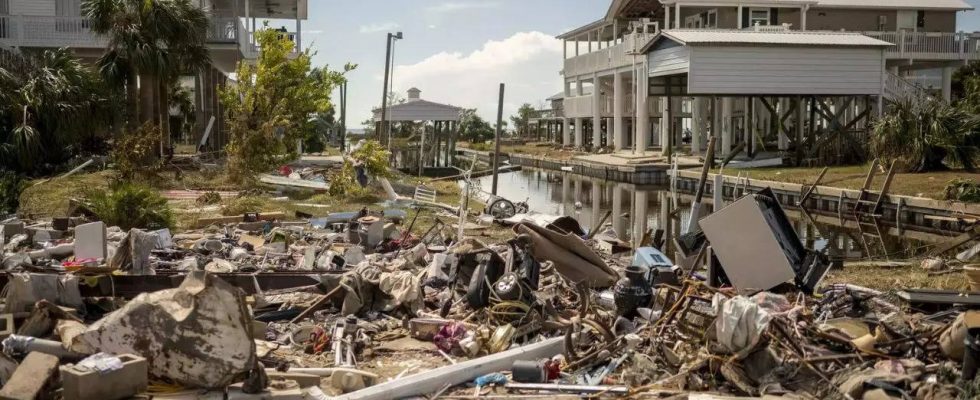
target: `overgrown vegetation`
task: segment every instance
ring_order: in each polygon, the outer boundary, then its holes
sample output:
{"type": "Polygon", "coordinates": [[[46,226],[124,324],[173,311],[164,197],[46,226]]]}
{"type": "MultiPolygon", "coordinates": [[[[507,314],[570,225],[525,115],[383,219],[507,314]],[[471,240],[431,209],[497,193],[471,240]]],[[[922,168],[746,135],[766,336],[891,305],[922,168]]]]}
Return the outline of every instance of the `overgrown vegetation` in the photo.
{"type": "Polygon", "coordinates": [[[908,99],[894,104],[889,113],[874,123],[872,133],[871,150],[874,155],[887,162],[896,161],[902,171],[919,172],[945,170],[954,165],[973,172],[980,156],[980,119],[976,113],[969,111],[972,107],[966,100],[954,106],[935,99],[908,99]]]}
{"type": "MultiPolygon", "coordinates": [[[[344,80],[343,73],[311,69],[311,53],[307,50],[295,57],[291,57],[295,44],[279,32],[266,28],[254,34],[262,50],[256,63],[240,62],[237,69],[238,84],[227,86],[221,93],[230,140],[226,147],[228,159],[227,165],[229,178],[238,183],[253,184],[257,174],[273,169],[286,162],[296,158],[296,142],[311,136],[315,125],[310,119],[311,115],[325,112],[331,108],[330,94],[334,86],[344,80]]],[[[345,70],[354,69],[353,65],[348,65],[345,70]]]]}
{"type": "Polygon", "coordinates": [[[122,179],[128,180],[138,176],[148,176],[154,174],[160,169],[162,159],[158,158],[161,134],[159,128],[151,124],[147,123],[137,130],[117,139],[111,154],[113,162],[122,179]]]}
{"type": "Polygon", "coordinates": [[[966,202],[980,202],[980,183],[973,179],[965,179],[961,178],[950,181],[947,185],[944,192],[944,200],[954,200],[966,202]]]}
{"type": "Polygon", "coordinates": [[[62,163],[77,155],[83,147],[99,141],[107,131],[111,120],[112,96],[98,76],[65,49],[36,52],[11,53],[0,49],[0,134],[0,168],[20,174],[35,176],[51,173],[62,163]]]}
{"type": "Polygon", "coordinates": [[[26,182],[18,175],[10,171],[6,171],[0,170],[0,215],[7,213],[12,213],[16,211],[18,206],[20,194],[26,186],[26,182]]]}
{"type": "Polygon", "coordinates": [[[246,213],[266,211],[268,200],[258,196],[242,196],[230,200],[223,208],[222,206],[221,214],[225,216],[233,216],[242,215],[246,213]]]}
{"type": "Polygon", "coordinates": [[[331,196],[361,196],[364,190],[357,181],[357,166],[363,166],[365,173],[375,178],[390,178],[392,174],[389,169],[390,152],[383,147],[378,141],[370,140],[363,142],[358,148],[351,153],[350,158],[345,159],[342,169],[331,178],[329,192],[331,196]]]}
{"type": "Polygon", "coordinates": [[[89,208],[100,220],[111,226],[118,226],[125,231],[132,228],[153,229],[172,228],[175,223],[174,215],[167,202],[155,189],[137,184],[124,182],[113,185],[108,191],[95,191],[88,194],[89,208]]]}

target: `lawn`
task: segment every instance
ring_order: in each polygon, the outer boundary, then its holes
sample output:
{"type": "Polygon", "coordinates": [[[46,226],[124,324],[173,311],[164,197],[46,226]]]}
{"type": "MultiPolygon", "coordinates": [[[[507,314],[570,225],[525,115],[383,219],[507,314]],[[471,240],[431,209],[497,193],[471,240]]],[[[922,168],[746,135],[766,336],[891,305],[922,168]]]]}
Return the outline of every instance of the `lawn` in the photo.
{"type": "MultiPolygon", "coordinates": [[[[584,152],[558,148],[552,143],[548,142],[529,142],[522,145],[501,145],[501,152],[528,155],[528,156],[549,158],[563,160],[567,160],[579,155],[589,154],[584,152]]],[[[484,144],[474,144],[467,142],[459,142],[457,147],[466,148],[470,148],[481,151],[492,151],[493,146],[484,144]]]]}
{"type": "MultiPolygon", "coordinates": [[[[945,186],[952,180],[956,178],[977,180],[980,174],[961,170],[921,173],[896,173],[889,193],[938,199],[943,199],[945,186]]],[[[801,184],[813,184],[823,167],[810,167],[808,168],[773,168],[739,169],[728,168],[723,171],[725,175],[736,176],[740,173],[748,174],[749,178],[801,184]]],[[[855,166],[831,167],[821,182],[821,186],[830,186],[851,189],[862,189],[870,164],[855,166]]],[[[879,190],[883,183],[886,171],[878,170],[873,185],[872,190],[879,190]]]]}

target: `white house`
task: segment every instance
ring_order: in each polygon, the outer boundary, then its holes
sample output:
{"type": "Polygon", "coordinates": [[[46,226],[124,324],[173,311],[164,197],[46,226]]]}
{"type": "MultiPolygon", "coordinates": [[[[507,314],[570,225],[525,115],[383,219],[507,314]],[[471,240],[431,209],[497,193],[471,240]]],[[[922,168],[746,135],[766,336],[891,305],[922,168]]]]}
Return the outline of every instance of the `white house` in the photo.
{"type": "Polygon", "coordinates": [[[605,17],[557,36],[564,41],[562,129],[562,144],[604,146],[636,152],[689,148],[695,155],[703,150],[709,132],[721,138],[719,152],[726,155],[741,143],[749,154],[762,149],[769,139],[783,152],[807,142],[829,129],[861,129],[870,115],[880,111],[882,102],[904,96],[920,96],[928,93],[913,81],[916,76],[937,76],[941,95],[949,99],[953,69],[980,56],[980,34],[955,32],[957,12],[973,9],[964,0],[612,0],[605,17]]]}

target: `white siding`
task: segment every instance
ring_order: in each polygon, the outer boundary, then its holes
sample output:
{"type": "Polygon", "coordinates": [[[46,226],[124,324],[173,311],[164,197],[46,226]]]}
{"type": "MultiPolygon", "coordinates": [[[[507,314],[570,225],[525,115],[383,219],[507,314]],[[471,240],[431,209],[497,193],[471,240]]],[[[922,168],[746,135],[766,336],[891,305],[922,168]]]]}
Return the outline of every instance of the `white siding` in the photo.
{"type": "Polygon", "coordinates": [[[882,50],[877,48],[853,48],[804,46],[790,47],[695,47],[691,48],[691,63],[689,79],[689,94],[772,94],[876,95],[881,92],[883,75],[882,50]]]}
{"type": "Polygon", "coordinates": [[[649,60],[650,76],[660,76],[687,73],[690,63],[690,49],[685,46],[677,46],[654,51],[649,54],[649,60]]]}
{"type": "Polygon", "coordinates": [[[56,5],[55,0],[10,0],[10,14],[13,15],[55,16],[56,5]]]}

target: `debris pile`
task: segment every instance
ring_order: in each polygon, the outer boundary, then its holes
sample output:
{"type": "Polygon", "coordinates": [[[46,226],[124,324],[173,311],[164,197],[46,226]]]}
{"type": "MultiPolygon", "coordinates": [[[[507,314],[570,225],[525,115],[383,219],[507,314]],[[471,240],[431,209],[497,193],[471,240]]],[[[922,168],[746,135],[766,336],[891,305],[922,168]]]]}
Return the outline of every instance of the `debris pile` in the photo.
{"type": "MultiPolygon", "coordinates": [[[[440,219],[420,236],[413,235],[404,210],[360,211],[289,221],[252,214],[189,232],[122,230],[80,217],[36,223],[6,219],[0,232],[5,291],[0,372],[1,398],[121,399],[143,394],[158,398],[212,398],[216,397],[382,399],[440,395],[655,397],[711,399],[726,396],[758,397],[882,399],[937,399],[975,396],[980,390],[974,380],[980,360],[980,312],[945,293],[886,293],[848,284],[820,285],[830,265],[822,254],[803,247],[771,192],[749,195],[699,221],[700,228],[666,245],[633,247],[611,231],[589,235],[573,220],[522,213],[502,221],[512,226],[512,238],[493,244],[462,235],[466,214],[442,211],[442,219],[458,218],[456,230],[440,219]],[[666,256],[667,246],[674,246],[683,262],[675,263],[666,256]]],[[[428,207],[427,203],[401,199],[412,207],[428,207]]]]}

